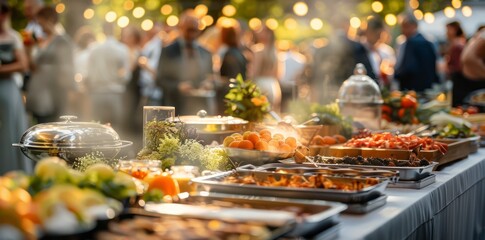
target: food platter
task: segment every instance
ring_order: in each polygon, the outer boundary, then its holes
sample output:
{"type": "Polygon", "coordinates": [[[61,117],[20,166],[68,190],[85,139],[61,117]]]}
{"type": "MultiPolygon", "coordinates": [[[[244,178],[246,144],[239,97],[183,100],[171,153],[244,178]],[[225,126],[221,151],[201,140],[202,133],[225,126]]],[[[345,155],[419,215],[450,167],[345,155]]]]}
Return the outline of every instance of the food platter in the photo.
{"type": "Polygon", "coordinates": [[[348,208],[343,204],[339,203],[315,200],[306,200],[284,199],[272,197],[261,197],[255,196],[247,197],[240,195],[234,195],[203,192],[183,197],[178,202],[184,206],[192,206],[211,207],[210,212],[206,211],[194,211],[182,213],[179,209],[170,208],[167,203],[154,204],[148,203],[145,207],[145,211],[158,213],[164,215],[174,215],[194,217],[215,219],[225,221],[249,221],[247,218],[253,218],[249,222],[255,222],[276,228],[286,228],[292,225],[292,230],[285,235],[288,236],[299,237],[297,236],[309,237],[313,235],[317,232],[324,232],[338,223],[338,214],[348,208]],[[282,218],[275,214],[268,214],[272,212],[280,212],[280,216],[288,215],[293,217],[287,219],[282,218]],[[254,214],[258,212],[263,215],[254,214]]]}
{"type": "Polygon", "coordinates": [[[333,166],[325,167],[303,166],[299,164],[270,163],[272,164],[267,164],[257,167],[250,165],[246,165],[237,169],[242,170],[247,170],[278,173],[301,174],[310,174],[319,173],[328,176],[353,177],[369,177],[386,178],[390,180],[390,182],[397,182],[399,179],[399,171],[391,170],[384,170],[364,168],[349,168],[331,167],[333,166]]]}
{"type": "Polygon", "coordinates": [[[100,229],[89,239],[278,239],[290,231],[291,227],[277,228],[269,228],[263,225],[255,223],[232,222],[177,216],[162,216],[157,213],[148,212],[141,208],[129,208],[120,215],[119,218],[110,222],[105,229],[100,229]]]}
{"type": "MultiPolygon", "coordinates": [[[[282,176],[291,177],[291,174],[279,174],[263,172],[258,172],[235,170],[237,171],[229,171],[212,175],[200,177],[192,179],[192,182],[203,187],[204,191],[234,194],[268,196],[287,198],[314,199],[319,200],[334,201],[346,203],[362,203],[382,195],[389,182],[387,179],[375,179],[378,183],[371,186],[367,186],[359,190],[343,190],[333,189],[311,188],[290,187],[276,186],[263,186],[224,182],[225,178],[233,176],[244,177],[253,175],[255,179],[260,180],[265,179],[271,176],[275,177],[277,180],[281,180],[282,176]]],[[[367,178],[326,177],[330,180],[343,183],[350,183],[357,180],[357,183],[362,184],[366,182],[367,178]]]]}
{"type": "MultiPolygon", "coordinates": [[[[365,165],[339,164],[318,163],[320,162],[316,161],[316,162],[317,166],[322,167],[332,167],[355,168],[379,169],[385,170],[396,171],[400,172],[399,173],[399,180],[412,180],[412,181],[421,179],[424,177],[430,175],[434,168],[439,163],[433,162],[426,166],[411,167],[397,166],[387,166],[365,165]]],[[[286,164],[294,164],[295,162],[290,159],[279,161],[286,164]]],[[[307,162],[302,163],[307,166],[312,166],[314,163],[307,162]]],[[[400,161],[406,161],[405,159],[400,161]]]]}
{"type": "MultiPolygon", "coordinates": [[[[367,148],[346,147],[342,145],[337,145],[329,147],[328,152],[328,156],[337,157],[344,157],[346,156],[355,157],[359,156],[366,157],[392,158],[405,160],[410,159],[413,153],[413,150],[393,149],[367,148]]],[[[418,158],[424,158],[429,161],[438,161],[444,155],[437,150],[420,150],[417,155],[418,158]]]]}
{"type": "Polygon", "coordinates": [[[477,140],[477,138],[471,138],[469,139],[441,139],[438,141],[444,142],[448,144],[448,152],[438,161],[439,165],[442,165],[457,161],[466,158],[470,153],[478,151],[477,140]]]}

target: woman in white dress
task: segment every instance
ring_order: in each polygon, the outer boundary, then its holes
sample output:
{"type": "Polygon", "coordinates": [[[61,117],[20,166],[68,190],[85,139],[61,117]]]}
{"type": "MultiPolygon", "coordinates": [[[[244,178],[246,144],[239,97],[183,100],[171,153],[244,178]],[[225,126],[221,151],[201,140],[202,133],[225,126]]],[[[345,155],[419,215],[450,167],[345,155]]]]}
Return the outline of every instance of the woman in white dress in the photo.
{"type": "Polygon", "coordinates": [[[24,157],[18,149],[12,147],[12,143],[15,143],[19,141],[23,133],[27,128],[27,123],[25,109],[19,88],[16,84],[13,75],[16,72],[23,72],[27,67],[27,59],[19,33],[6,26],[6,22],[9,17],[10,8],[4,2],[0,6],[0,103],[0,175],[13,170],[23,170],[28,172],[32,172],[32,162],[24,157]]]}
{"type": "Polygon", "coordinates": [[[281,105],[281,89],[278,78],[278,67],[277,54],[275,44],[275,35],[273,31],[265,26],[263,26],[256,34],[256,43],[252,48],[253,53],[254,53],[250,68],[250,76],[259,87],[264,95],[266,95],[274,111],[279,112],[281,105]]]}

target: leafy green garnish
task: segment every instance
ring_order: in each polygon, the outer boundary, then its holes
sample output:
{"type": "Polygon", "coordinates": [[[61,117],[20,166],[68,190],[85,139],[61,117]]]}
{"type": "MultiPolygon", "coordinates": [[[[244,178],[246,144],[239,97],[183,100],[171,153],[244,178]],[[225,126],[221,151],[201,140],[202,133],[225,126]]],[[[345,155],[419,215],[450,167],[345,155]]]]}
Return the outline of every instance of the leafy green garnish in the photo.
{"type": "Polygon", "coordinates": [[[243,80],[241,75],[237,75],[236,79],[230,79],[230,85],[231,89],[229,91],[225,96],[225,104],[226,108],[225,113],[230,116],[237,117],[250,121],[255,122],[261,122],[270,109],[270,104],[265,96],[261,92],[258,86],[249,80],[243,80]]]}
{"type": "Polygon", "coordinates": [[[465,125],[457,126],[455,124],[449,123],[439,132],[439,137],[444,138],[466,138],[475,136],[476,135],[472,132],[471,128],[465,125]]]}

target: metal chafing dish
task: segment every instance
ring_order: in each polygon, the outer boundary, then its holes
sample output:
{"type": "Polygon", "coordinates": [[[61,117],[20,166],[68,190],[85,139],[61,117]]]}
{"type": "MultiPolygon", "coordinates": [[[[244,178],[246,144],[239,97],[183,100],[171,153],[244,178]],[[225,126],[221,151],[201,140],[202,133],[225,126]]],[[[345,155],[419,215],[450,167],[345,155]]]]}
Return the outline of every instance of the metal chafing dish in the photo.
{"type": "Polygon", "coordinates": [[[120,140],[119,135],[111,127],[97,123],[91,122],[71,122],[78,117],[72,116],[60,116],[64,121],[39,124],[32,127],[25,131],[21,138],[19,143],[11,144],[16,147],[19,147],[26,156],[35,161],[51,156],[56,156],[62,158],[69,164],[73,164],[76,159],[95,152],[101,152],[106,159],[114,158],[119,153],[122,148],[132,145],[132,142],[128,141],[120,140]]]}
{"type": "Polygon", "coordinates": [[[159,213],[165,215],[173,215],[211,219],[262,223],[267,226],[282,228],[280,227],[291,226],[291,230],[283,236],[300,237],[311,237],[317,233],[326,232],[337,224],[339,213],[346,209],[345,205],[340,203],[315,200],[304,200],[286,199],[271,197],[248,196],[216,193],[201,192],[196,194],[187,195],[179,194],[180,200],[175,202],[180,204],[179,209],[173,208],[168,203],[148,203],[144,206],[146,211],[159,213]],[[285,219],[275,214],[264,214],[264,211],[276,211],[282,213],[289,213],[290,219],[285,219]],[[253,211],[261,210],[263,215],[259,216],[249,214],[253,211]],[[190,207],[200,207],[199,211],[191,211],[190,207]],[[189,207],[184,212],[183,206],[189,207]],[[247,214],[243,214],[245,209],[248,210],[247,214]]]}
{"type": "Polygon", "coordinates": [[[202,140],[206,144],[210,144],[214,141],[221,143],[223,142],[224,138],[234,133],[239,132],[246,130],[247,125],[248,121],[242,119],[229,116],[207,116],[207,111],[201,110],[195,115],[180,116],[175,119],[184,123],[187,127],[195,129],[198,135],[198,139],[202,140]]]}
{"type": "MultiPolygon", "coordinates": [[[[399,171],[399,181],[405,180],[406,181],[414,181],[422,179],[429,176],[433,170],[438,164],[437,162],[431,162],[428,166],[412,167],[388,166],[366,165],[362,165],[340,164],[334,164],[320,163],[316,162],[317,166],[322,167],[330,167],[353,168],[358,168],[375,169],[395,171],[399,171]]],[[[286,159],[279,161],[285,164],[295,164],[294,159],[286,159]]],[[[314,163],[308,162],[304,162],[302,166],[314,166],[314,163]]],[[[409,161],[407,160],[398,160],[401,161],[409,161]]],[[[333,156],[328,158],[334,158],[333,156]]]]}
{"type": "Polygon", "coordinates": [[[247,165],[237,168],[243,170],[247,170],[269,172],[283,173],[296,174],[310,174],[319,173],[328,176],[355,177],[367,177],[388,178],[392,184],[399,180],[399,171],[393,170],[386,170],[363,168],[354,167],[350,168],[333,167],[331,166],[326,167],[304,166],[300,164],[269,163],[258,167],[251,165],[247,165]]]}
{"type": "MultiPolygon", "coordinates": [[[[248,185],[233,183],[228,183],[222,182],[225,178],[234,174],[241,176],[253,175],[258,179],[265,179],[270,175],[274,176],[279,178],[284,175],[291,177],[291,174],[283,174],[263,172],[256,172],[244,170],[238,170],[234,171],[229,171],[212,175],[195,178],[190,181],[196,184],[202,186],[204,190],[211,192],[216,192],[232,194],[267,196],[286,198],[312,199],[343,202],[344,203],[362,203],[378,197],[384,194],[384,191],[389,182],[389,179],[378,179],[378,184],[359,190],[341,190],[331,189],[309,188],[278,187],[268,186],[248,185]]],[[[354,181],[365,182],[367,178],[326,177],[333,181],[349,182],[354,181]]]]}

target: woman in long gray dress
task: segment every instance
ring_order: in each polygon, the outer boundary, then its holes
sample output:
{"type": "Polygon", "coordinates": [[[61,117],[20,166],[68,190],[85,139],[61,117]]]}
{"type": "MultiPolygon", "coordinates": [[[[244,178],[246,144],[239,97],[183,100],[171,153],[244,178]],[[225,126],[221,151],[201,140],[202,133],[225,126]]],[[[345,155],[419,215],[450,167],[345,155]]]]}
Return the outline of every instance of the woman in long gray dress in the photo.
{"type": "Polygon", "coordinates": [[[32,162],[24,157],[21,153],[19,149],[12,147],[12,143],[18,142],[23,133],[27,129],[27,124],[24,105],[21,97],[20,90],[13,77],[13,73],[17,72],[21,72],[25,70],[27,66],[27,60],[21,39],[18,33],[6,26],[6,22],[9,17],[9,7],[3,2],[0,6],[0,103],[0,175],[12,170],[23,170],[28,172],[32,172],[32,162]]]}
{"type": "Polygon", "coordinates": [[[34,58],[32,75],[27,88],[27,110],[31,111],[36,119],[39,123],[59,121],[59,116],[70,114],[69,109],[68,95],[74,88],[73,46],[67,36],[59,34],[56,30],[56,25],[58,22],[58,16],[56,11],[51,7],[42,7],[37,14],[37,19],[43,30],[46,36],[44,40],[38,44],[38,53],[34,58]]]}

